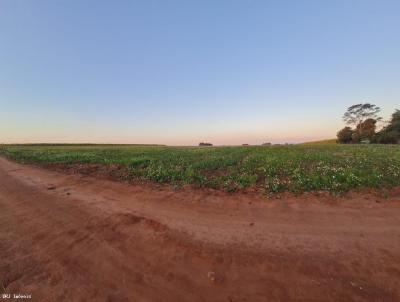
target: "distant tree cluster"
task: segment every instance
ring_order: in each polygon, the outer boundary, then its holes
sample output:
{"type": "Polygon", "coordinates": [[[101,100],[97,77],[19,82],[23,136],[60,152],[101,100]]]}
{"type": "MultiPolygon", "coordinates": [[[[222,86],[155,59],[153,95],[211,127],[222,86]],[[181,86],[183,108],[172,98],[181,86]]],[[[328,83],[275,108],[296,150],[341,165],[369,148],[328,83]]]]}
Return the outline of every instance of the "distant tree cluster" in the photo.
{"type": "Polygon", "coordinates": [[[343,116],[344,122],[349,125],[340,130],[337,134],[337,142],[342,144],[357,143],[370,143],[393,144],[400,143],[400,110],[396,110],[388,124],[379,131],[376,131],[377,126],[377,122],[383,119],[378,115],[381,110],[378,106],[368,103],[358,104],[349,107],[343,116]]]}
{"type": "Polygon", "coordinates": [[[390,120],[386,126],[380,131],[373,136],[371,142],[375,143],[392,144],[399,144],[400,142],[400,110],[396,110],[392,115],[390,120]]]}
{"type": "Polygon", "coordinates": [[[199,146],[213,146],[213,144],[211,143],[205,142],[201,142],[200,141],[199,146]]]}

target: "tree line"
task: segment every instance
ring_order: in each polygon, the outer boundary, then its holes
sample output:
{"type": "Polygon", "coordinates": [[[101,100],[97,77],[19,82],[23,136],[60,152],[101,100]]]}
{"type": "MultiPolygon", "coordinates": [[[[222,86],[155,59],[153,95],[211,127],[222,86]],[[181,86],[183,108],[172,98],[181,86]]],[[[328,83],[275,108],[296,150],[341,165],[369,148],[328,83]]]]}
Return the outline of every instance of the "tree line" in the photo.
{"type": "Polygon", "coordinates": [[[395,144],[400,143],[400,110],[396,109],[395,111],[391,116],[390,120],[377,132],[377,123],[383,119],[379,115],[381,108],[373,104],[367,103],[363,104],[357,104],[349,107],[343,116],[343,121],[348,125],[342,129],[337,133],[337,142],[342,144],[359,143],[395,144]]]}

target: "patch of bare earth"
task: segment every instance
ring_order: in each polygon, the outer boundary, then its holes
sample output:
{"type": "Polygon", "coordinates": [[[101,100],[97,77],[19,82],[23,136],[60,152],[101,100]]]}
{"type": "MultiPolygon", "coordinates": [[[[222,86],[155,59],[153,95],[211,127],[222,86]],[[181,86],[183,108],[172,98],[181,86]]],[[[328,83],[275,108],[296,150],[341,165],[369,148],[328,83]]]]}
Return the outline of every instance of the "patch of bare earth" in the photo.
{"type": "Polygon", "coordinates": [[[0,157],[0,292],[31,294],[34,301],[315,301],[400,301],[400,192],[394,192],[387,200],[372,194],[352,194],[339,198],[311,195],[269,200],[257,194],[230,194],[208,190],[183,190],[175,192],[168,189],[120,183],[81,174],[68,174],[15,164],[0,157]]]}

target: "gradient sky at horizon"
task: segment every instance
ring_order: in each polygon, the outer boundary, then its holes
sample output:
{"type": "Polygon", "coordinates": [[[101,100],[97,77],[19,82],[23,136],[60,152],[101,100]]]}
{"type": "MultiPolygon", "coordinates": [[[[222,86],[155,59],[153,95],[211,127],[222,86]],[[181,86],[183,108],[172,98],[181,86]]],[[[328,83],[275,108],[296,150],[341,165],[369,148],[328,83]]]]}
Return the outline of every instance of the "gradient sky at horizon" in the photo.
{"type": "Polygon", "coordinates": [[[215,144],[232,144],[272,142],[299,142],[334,137],[338,129],[344,126],[341,117],[347,107],[356,103],[371,102],[383,108],[382,115],[386,119],[400,104],[400,1],[234,1],[86,1],[0,0],[0,143],[54,142],[131,143],[158,143],[174,145],[194,145],[201,141],[209,141],[215,144]]]}

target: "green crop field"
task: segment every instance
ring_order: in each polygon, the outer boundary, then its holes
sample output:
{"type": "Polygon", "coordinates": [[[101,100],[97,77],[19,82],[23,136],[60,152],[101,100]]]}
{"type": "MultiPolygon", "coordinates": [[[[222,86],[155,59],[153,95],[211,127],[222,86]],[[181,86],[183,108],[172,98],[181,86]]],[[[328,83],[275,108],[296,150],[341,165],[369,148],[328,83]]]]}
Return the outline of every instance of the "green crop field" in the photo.
{"type": "Polygon", "coordinates": [[[333,192],[341,192],[360,187],[388,188],[400,185],[400,145],[342,145],[328,144],[324,145],[253,146],[227,147],[176,147],[154,146],[108,145],[0,145],[0,154],[22,163],[47,163],[120,165],[126,168],[126,174],[128,178],[180,185],[189,184],[232,191],[250,189],[254,189],[265,192],[299,192],[321,190],[333,192]]]}

